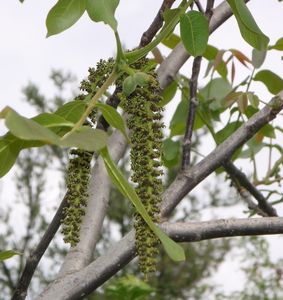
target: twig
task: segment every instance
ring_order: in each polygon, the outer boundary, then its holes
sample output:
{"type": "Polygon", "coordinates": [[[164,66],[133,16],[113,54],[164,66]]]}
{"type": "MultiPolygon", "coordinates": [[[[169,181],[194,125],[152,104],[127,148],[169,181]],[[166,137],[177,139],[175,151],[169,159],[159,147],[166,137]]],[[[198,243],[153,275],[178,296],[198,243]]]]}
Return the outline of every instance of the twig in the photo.
{"type": "Polygon", "coordinates": [[[276,172],[279,168],[283,162],[283,154],[274,164],[272,168],[270,168],[265,177],[263,181],[268,181],[270,177],[274,176],[276,172]]]}
{"type": "Polygon", "coordinates": [[[277,177],[271,180],[265,180],[267,179],[261,180],[257,180],[257,178],[254,182],[255,185],[270,185],[276,183],[280,183],[283,179],[283,177],[277,177]]]}
{"type": "Polygon", "coordinates": [[[167,9],[171,7],[175,1],[176,0],[164,0],[156,16],[150,26],[143,34],[140,41],[139,47],[143,47],[150,43],[160,28],[162,27],[164,19],[163,18],[163,12],[167,9]]]}
{"type": "Polygon", "coordinates": [[[248,209],[259,215],[263,217],[268,217],[268,214],[261,209],[260,210],[259,206],[254,203],[253,199],[252,201],[251,195],[246,189],[242,187],[238,181],[236,181],[238,184],[236,186],[238,192],[242,199],[247,203],[248,207],[248,209]]]}
{"type": "Polygon", "coordinates": [[[12,278],[10,270],[7,266],[5,262],[6,261],[1,261],[2,267],[3,267],[3,271],[7,279],[7,281],[6,282],[9,287],[9,288],[12,292],[15,288],[15,284],[12,278]]]}
{"type": "MultiPolygon", "coordinates": [[[[107,104],[113,107],[113,108],[117,108],[120,102],[120,100],[117,94],[121,92],[121,87],[116,87],[113,94],[107,99],[106,104],[107,104]]],[[[101,115],[98,120],[97,124],[97,128],[100,129],[107,131],[107,130],[109,126],[108,122],[107,122],[103,116],[104,115],[101,115]]]]}
{"type": "Polygon", "coordinates": [[[86,109],[80,118],[74,126],[71,131],[66,134],[65,136],[66,136],[75,131],[82,126],[86,119],[90,113],[94,108],[97,102],[103,95],[108,88],[114,83],[118,76],[118,75],[114,69],[112,72],[103,84],[96,93],[91,99],[86,109]]]}
{"type": "Polygon", "coordinates": [[[199,0],[195,0],[194,2],[196,5],[199,11],[204,14],[205,13],[203,8],[199,0]]]}
{"type": "Polygon", "coordinates": [[[237,168],[231,161],[224,163],[223,166],[225,169],[232,177],[236,178],[243,187],[251,193],[258,202],[258,207],[269,216],[278,216],[276,210],[267,202],[265,198],[262,194],[249,180],[244,173],[237,168]]]}
{"type": "Polygon", "coordinates": [[[186,129],[183,141],[183,151],[181,169],[184,170],[189,166],[190,162],[191,147],[192,141],[192,136],[193,130],[196,111],[197,105],[198,105],[197,96],[198,77],[199,75],[202,57],[200,56],[199,56],[194,59],[193,63],[192,72],[192,76],[190,82],[190,91],[189,108],[186,126],[186,129]]]}
{"type": "Polygon", "coordinates": [[[27,294],[27,290],[32,278],[35,271],[39,263],[41,258],[45,252],[60,226],[60,221],[62,217],[62,213],[64,208],[67,204],[66,198],[64,197],[52,220],[42,238],[36,248],[32,251],[27,259],[23,272],[18,282],[14,293],[11,300],[20,300],[25,299],[27,294]]]}

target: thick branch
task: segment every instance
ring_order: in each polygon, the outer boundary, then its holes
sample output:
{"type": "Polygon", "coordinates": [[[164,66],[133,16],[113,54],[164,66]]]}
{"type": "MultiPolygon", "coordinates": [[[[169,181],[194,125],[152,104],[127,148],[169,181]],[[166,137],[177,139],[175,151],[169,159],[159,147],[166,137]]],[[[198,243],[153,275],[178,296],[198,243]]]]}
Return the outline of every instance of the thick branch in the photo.
{"type": "MultiPolygon", "coordinates": [[[[49,289],[42,293],[38,299],[45,300],[74,300],[79,299],[97,288],[108,279],[118,272],[122,268],[134,257],[135,250],[134,243],[134,233],[132,231],[112,247],[102,256],[81,271],[69,275],[54,282],[52,289],[49,289]]],[[[237,236],[273,234],[283,234],[283,218],[262,218],[260,219],[218,220],[206,222],[184,223],[174,223],[176,224],[165,223],[161,226],[174,240],[181,242],[195,242],[210,239],[237,236]]]]}
{"type": "Polygon", "coordinates": [[[279,217],[276,218],[272,217],[267,217],[265,218],[232,219],[224,219],[202,222],[173,223],[166,223],[162,224],[162,228],[176,241],[181,242],[196,242],[204,240],[227,237],[244,236],[266,235],[277,234],[283,234],[283,218],[279,217]]]}

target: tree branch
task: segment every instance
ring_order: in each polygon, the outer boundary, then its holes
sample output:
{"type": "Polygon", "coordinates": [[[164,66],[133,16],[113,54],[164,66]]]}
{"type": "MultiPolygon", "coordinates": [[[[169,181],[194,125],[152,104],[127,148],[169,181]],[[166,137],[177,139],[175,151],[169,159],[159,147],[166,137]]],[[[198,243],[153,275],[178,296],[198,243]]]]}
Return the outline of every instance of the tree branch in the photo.
{"type": "Polygon", "coordinates": [[[243,236],[269,235],[276,234],[283,234],[283,217],[267,217],[265,218],[257,218],[235,219],[223,219],[210,221],[200,222],[172,223],[163,223],[162,227],[166,233],[168,233],[176,242],[196,242],[204,240],[228,237],[243,236]]]}
{"type": "MultiPolygon", "coordinates": [[[[134,232],[132,231],[112,247],[102,256],[82,270],[78,272],[68,275],[55,281],[51,288],[48,289],[37,298],[39,300],[77,300],[90,293],[101,285],[115,274],[129,262],[134,256],[135,251],[134,232]]],[[[172,238],[179,242],[195,242],[210,239],[237,236],[272,234],[283,234],[283,218],[267,218],[256,219],[219,220],[204,222],[177,223],[173,224],[167,223],[163,223],[161,226],[172,238]]]]}
{"type": "Polygon", "coordinates": [[[139,47],[143,47],[150,43],[160,28],[162,27],[164,19],[163,18],[163,12],[167,9],[171,8],[171,7],[175,1],[176,0],[164,0],[157,14],[149,28],[144,32],[141,38],[140,42],[139,47]]]}
{"type": "Polygon", "coordinates": [[[269,216],[274,217],[278,216],[276,210],[267,202],[265,198],[262,194],[249,180],[244,173],[237,168],[231,161],[229,161],[222,165],[228,173],[239,181],[239,182],[246,190],[250,192],[250,193],[258,202],[258,208],[264,212],[269,216]]]}
{"type": "Polygon", "coordinates": [[[183,140],[183,150],[181,168],[182,170],[186,170],[190,164],[190,159],[192,139],[193,130],[197,105],[198,105],[197,94],[198,78],[200,70],[202,57],[198,56],[193,60],[192,75],[190,81],[190,92],[189,107],[186,126],[185,134],[183,140]]]}
{"type": "MultiPolygon", "coordinates": [[[[229,159],[235,150],[251,137],[257,131],[276,116],[283,108],[283,90],[278,96],[274,98],[260,111],[252,117],[233,134],[228,138],[204,159],[187,172],[181,172],[165,192],[163,196],[162,211],[162,216],[168,216],[178,203],[182,200],[184,196],[225,161],[229,159]]],[[[102,284],[115,274],[129,262],[135,255],[135,250],[134,231],[132,230],[119,242],[114,245],[103,255],[83,269],[55,280],[37,299],[46,299],[44,300],[78,299],[91,292],[102,284]]],[[[282,218],[264,218],[261,224],[265,224],[259,233],[251,229],[248,234],[266,234],[275,233],[273,226],[274,222],[279,222],[281,227],[283,224],[282,218]],[[270,223],[263,223],[270,220],[280,220],[278,221],[270,221],[270,223]]],[[[209,238],[223,237],[221,229],[218,236],[211,237],[209,238]]],[[[233,231],[230,230],[230,236],[233,236],[233,231]]],[[[250,226],[248,221],[245,226],[250,226]]],[[[277,229],[279,223],[275,223],[277,229]]],[[[225,232],[229,232],[228,228],[225,232]]],[[[254,219],[247,219],[251,221],[254,219]]]]}
{"type": "Polygon", "coordinates": [[[27,290],[36,269],[42,257],[56,233],[61,223],[62,212],[65,206],[67,205],[66,198],[64,197],[57,211],[42,238],[36,248],[32,251],[27,259],[23,272],[18,282],[14,293],[11,300],[20,300],[25,299],[27,294],[27,290]]]}
{"type": "MultiPolygon", "coordinates": [[[[198,105],[197,93],[198,83],[198,79],[201,66],[202,56],[199,56],[194,58],[192,70],[192,75],[190,81],[190,92],[189,107],[187,119],[186,128],[183,140],[183,150],[182,157],[181,170],[185,170],[189,167],[191,154],[192,137],[195,119],[196,110],[198,105]]],[[[207,17],[209,23],[212,16],[212,11],[214,4],[214,0],[208,0],[207,3],[206,11],[204,12],[199,2],[195,1],[200,11],[204,13],[207,17]]]]}

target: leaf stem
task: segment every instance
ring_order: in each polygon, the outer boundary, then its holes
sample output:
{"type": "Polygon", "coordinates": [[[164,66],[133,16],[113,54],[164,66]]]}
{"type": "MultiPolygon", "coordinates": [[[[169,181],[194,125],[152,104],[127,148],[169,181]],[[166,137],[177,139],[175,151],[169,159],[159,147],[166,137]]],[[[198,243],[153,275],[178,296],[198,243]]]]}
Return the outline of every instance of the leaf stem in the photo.
{"type": "Polygon", "coordinates": [[[69,133],[73,132],[83,125],[86,119],[91,112],[94,108],[97,102],[103,95],[107,90],[109,86],[111,86],[115,81],[118,77],[118,73],[114,70],[113,71],[101,87],[92,98],[89,103],[85,111],[79,120],[75,125],[71,131],[69,133]]]}

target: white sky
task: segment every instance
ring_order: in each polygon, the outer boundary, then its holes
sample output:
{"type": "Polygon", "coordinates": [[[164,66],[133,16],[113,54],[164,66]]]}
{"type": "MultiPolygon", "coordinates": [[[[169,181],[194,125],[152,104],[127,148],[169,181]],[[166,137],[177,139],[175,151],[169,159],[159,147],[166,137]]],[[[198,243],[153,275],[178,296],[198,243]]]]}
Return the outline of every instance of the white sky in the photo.
{"type": "MultiPolygon", "coordinates": [[[[98,59],[113,56],[115,52],[115,44],[114,37],[110,29],[102,23],[92,23],[85,14],[75,26],[63,33],[46,39],[45,19],[49,9],[57,2],[53,0],[25,0],[25,4],[21,4],[16,0],[0,0],[0,38],[1,42],[0,51],[0,110],[7,105],[11,106],[20,113],[26,116],[31,116],[33,112],[22,100],[21,89],[30,81],[37,83],[45,94],[52,95],[53,89],[49,79],[51,69],[60,69],[71,72],[77,76],[78,82],[87,75],[88,66],[94,66],[98,59]]],[[[128,48],[137,46],[142,33],[149,25],[161,4],[163,0],[121,0],[117,11],[118,27],[123,44],[128,48]]],[[[276,0],[251,0],[249,7],[263,32],[269,36],[272,44],[283,35],[282,23],[283,5],[276,0]]],[[[221,49],[237,48],[250,57],[251,47],[243,41],[235,24],[235,20],[230,20],[210,37],[209,43],[221,49]]],[[[271,69],[282,77],[283,63],[281,57],[282,53],[274,51],[267,57],[264,67],[271,69]]],[[[263,86],[259,84],[259,91],[262,98],[268,101],[269,95],[263,86]]],[[[0,135],[5,132],[3,121],[0,120],[0,135]]],[[[246,78],[245,74],[239,78],[246,78]]],[[[6,180],[0,179],[2,184],[6,180]]],[[[217,5],[222,1],[216,1],[217,5]]]]}
{"type": "MultiPolygon", "coordinates": [[[[46,39],[45,19],[49,9],[57,2],[53,0],[40,1],[36,0],[25,0],[25,4],[20,4],[18,0],[1,1],[0,3],[0,30],[1,36],[0,59],[0,85],[1,89],[0,100],[0,109],[8,104],[24,115],[29,115],[30,111],[21,101],[21,89],[30,81],[37,82],[44,92],[52,94],[52,87],[48,78],[51,68],[67,70],[77,75],[79,81],[86,75],[89,66],[93,66],[100,57],[107,58],[115,53],[114,37],[110,29],[102,23],[92,23],[85,14],[76,25],[63,33],[46,39]]],[[[122,41],[127,48],[135,47],[138,43],[142,33],[150,23],[162,1],[138,0],[121,0],[117,12],[117,17],[119,24],[119,30],[122,41]]],[[[271,37],[271,41],[274,42],[283,35],[282,29],[282,4],[275,0],[268,0],[268,8],[265,0],[252,0],[249,6],[264,33],[271,37]]],[[[223,27],[212,35],[209,42],[219,48],[237,48],[248,54],[252,51],[250,47],[241,38],[233,20],[229,20],[223,27]]],[[[277,71],[282,70],[282,61],[279,62],[280,56],[278,52],[275,58],[267,58],[267,64],[277,71]]],[[[0,126],[0,134],[4,132],[0,126]]],[[[217,5],[222,1],[216,1],[217,5]]]]}

